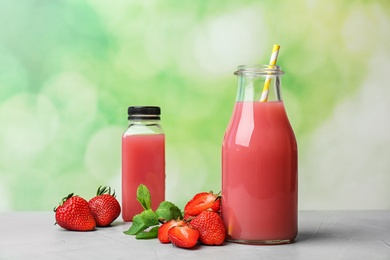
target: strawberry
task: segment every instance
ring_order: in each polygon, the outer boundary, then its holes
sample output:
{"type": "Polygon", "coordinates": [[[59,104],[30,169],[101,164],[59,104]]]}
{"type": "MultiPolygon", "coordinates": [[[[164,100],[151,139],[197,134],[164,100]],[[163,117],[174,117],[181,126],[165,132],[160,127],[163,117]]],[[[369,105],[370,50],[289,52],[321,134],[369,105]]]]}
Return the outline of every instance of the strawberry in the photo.
{"type": "Polygon", "coordinates": [[[212,211],[204,211],[189,223],[191,226],[199,231],[199,241],[206,245],[220,245],[224,242],[226,234],[226,230],[222,219],[219,214],[212,211]]]}
{"type": "Polygon", "coordinates": [[[213,192],[203,192],[196,194],[185,206],[184,211],[185,215],[190,216],[196,216],[202,212],[203,211],[210,209],[215,212],[219,212],[220,210],[220,198],[219,194],[213,194],[213,192]]]}
{"type": "Polygon", "coordinates": [[[197,216],[192,216],[187,214],[186,212],[183,217],[184,220],[188,222],[189,222],[195,218],[197,216]]]}
{"type": "Polygon", "coordinates": [[[182,225],[186,224],[185,223],[184,221],[180,220],[170,220],[161,225],[158,230],[158,238],[161,243],[170,243],[169,237],[168,234],[169,229],[175,226],[182,225]]]}
{"type": "Polygon", "coordinates": [[[196,230],[185,224],[184,225],[180,225],[176,226],[173,227],[168,230],[168,236],[173,245],[183,248],[190,248],[194,247],[197,243],[199,236],[199,232],[196,230]]]}
{"type": "Polygon", "coordinates": [[[96,196],[89,200],[88,204],[97,226],[102,227],[108,226],[120,215],[121,209],[120,205],[115,196],[115,191],[111,195],[111,188],[104,186],[105,187],[100,186],[97,191],[97,196],[96,196]]]}
{"type": "Polygon", "coordinates": [[[81,231],[87,231],[92,230],[96,227],[96,223],[92,215],[88,206],[88,202],[84,199],[78,196],[73,196],[73,192],[66,197],[64,197],[58,206],[54,208],[55,214],[56,224],[63,228],[68,230],[81,231]]]}

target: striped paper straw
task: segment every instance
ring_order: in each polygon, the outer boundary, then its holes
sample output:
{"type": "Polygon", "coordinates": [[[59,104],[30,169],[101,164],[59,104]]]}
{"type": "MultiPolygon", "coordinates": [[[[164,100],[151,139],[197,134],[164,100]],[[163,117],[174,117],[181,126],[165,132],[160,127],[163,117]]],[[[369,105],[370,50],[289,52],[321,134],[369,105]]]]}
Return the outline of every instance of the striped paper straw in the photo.
{"type": "MultiPolygon", "coordinates": [[[[260,102],[266,102],[268,99],[269,88],[271,80],[271,76],[269,74],[266,78],[263,88],[261,97],[260,102]]],[[[277,60],[280,47],[280,45],[274,44],[273,47],[272,54],[269,63],[269,65],[276,65],[276,62],[277,60]]]]}

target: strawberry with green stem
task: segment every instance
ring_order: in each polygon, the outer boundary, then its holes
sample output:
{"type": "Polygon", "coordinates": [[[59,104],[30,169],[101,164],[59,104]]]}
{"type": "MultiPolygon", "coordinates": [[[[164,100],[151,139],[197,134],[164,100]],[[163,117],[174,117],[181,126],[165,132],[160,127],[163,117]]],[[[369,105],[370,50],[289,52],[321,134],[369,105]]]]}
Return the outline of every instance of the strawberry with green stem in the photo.
{"type": "Polygon", "coordinates": [[[84,199],[71,193],[67,197],[63,198],[58,206],[54,208],[56,223],[61,227],[68,230],[79,231],[87,231],[92,230],[96,227],[96,223],[94,218],[88,206],[88,202],[84,199]]]}
{"type": "Polygon", "coordinates": [[[115,191],[111,191],[111,187],[104,186],[100,186],[97,191],[96,196],[89,200],[88,204],[92,214],[96,222],[96,225],[100,227],[104,227],[108,226],[120,215],[121,209],[120,205],[116,198],[115,191]]]}

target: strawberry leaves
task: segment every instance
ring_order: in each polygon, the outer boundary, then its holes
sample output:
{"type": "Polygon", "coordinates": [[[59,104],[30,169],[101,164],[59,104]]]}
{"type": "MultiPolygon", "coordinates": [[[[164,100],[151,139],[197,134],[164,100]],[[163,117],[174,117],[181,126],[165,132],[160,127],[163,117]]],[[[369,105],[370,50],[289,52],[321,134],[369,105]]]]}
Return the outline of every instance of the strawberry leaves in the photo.
{"type": "Polygon", "coordinates": [[[134,216],[132,224],[128,230],[123,233],[129,235],[136,235],[136,239],[146,239],[157,238],[158,234],[158,228],[159,223],[163,223],[172,219],[183,219],[182,214],[179,208],[174,204],[168,201],[163,201],[155,212],[151,208],[151,198],[150,193],[148,189],[145,185],[141,184],[137,190],[137,199],[144,209],[144,211],[139,214],[134,216]],[[150,228],[150,230],[146,230],[150,228]]]}

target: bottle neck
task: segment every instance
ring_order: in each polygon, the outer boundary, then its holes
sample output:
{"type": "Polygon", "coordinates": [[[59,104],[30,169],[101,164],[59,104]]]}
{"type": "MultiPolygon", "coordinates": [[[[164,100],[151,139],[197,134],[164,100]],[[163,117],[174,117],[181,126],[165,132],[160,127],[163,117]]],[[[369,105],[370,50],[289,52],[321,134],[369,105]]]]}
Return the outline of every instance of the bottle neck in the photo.
{"type": "Polygon", "coordinates": [[[135,125],[160,125],[160,120],[142,119],[129,119],[129,124],[132,125],[132,124],[135,125]]]}
{"type": "Polygon", "coordinates": [[[238,76],[238,86],[237,90],[236,101],[250,101],[254,102],[277,101],[282,101],[281,88],[281,76],[285,73],[277,66],[260,65],[248,66],[244,65],[238,67],[238,70],[234,74],[238,76]]]}
{"type": "Polygon", "coordinates": [[[163,130],[160,124],[160,120],[153,120],[147,119],[149,120],[137,119],[138,120],[131,119],[130,121],[129,119],[129,124],[128,128],[125,133],[125,135],[145,135],[160,134],[164,134],[163,130]]]}
{"type": "Polygon", "coordinates": [[[281,88],[281,78],[278,76],[274,76],[270,77],[261,77],[257,78],[249,77],[239,77],[238,84],[238,88],[236,97],[236,101],[255,101],[253,102],[259,101],[263,102],[268,101],[282,101],[281,88]]]}

